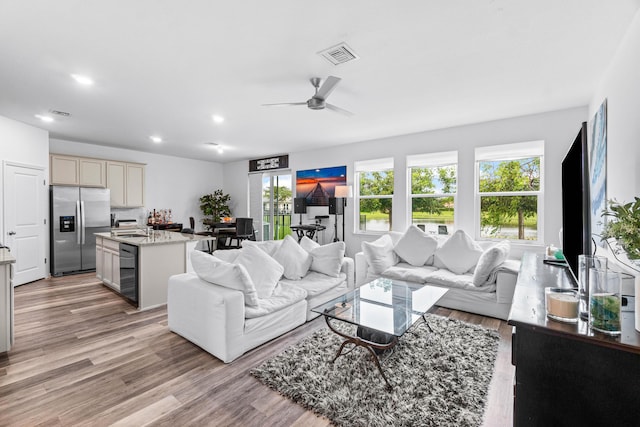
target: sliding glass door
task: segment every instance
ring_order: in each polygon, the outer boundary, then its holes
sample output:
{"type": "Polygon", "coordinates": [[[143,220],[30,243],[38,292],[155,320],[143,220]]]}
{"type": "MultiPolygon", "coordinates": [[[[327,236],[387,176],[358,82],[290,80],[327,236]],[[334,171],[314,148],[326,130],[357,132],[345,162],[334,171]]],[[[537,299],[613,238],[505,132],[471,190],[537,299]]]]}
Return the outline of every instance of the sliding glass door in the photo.
{"type": "MultiPolygon", "coordinates": [[[[261,234],[261,240],[278,240],[282,239],[287,235],[291,234],[290,226],[293,206],[292,185],[292,180],[290,172],[276,171],[278,172],[264,173],[258,177],[254,176],[253,180],[256,185],[251,185],[250,192],[261,192],[261,204],[259,207],[257,203],[251,203],[251,213],[253,218],[260,217],[262,221],[261,234]],[[258,186],[258,178],[261,180],[259,188],[258,186]]],[[[258,199],[257,194],[250,194],[250,199],[257,202],[258,199]]]]}

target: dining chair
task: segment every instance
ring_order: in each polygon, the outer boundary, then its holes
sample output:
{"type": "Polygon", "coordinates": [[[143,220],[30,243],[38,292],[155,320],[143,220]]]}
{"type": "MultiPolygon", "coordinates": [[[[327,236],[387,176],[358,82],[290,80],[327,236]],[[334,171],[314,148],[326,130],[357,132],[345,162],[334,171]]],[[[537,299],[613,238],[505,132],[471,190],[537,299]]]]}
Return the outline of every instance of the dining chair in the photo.
{"type": "Polygon", "coordinates": [[[189,220],[190,224],[190,228],[184,228],[180,231],[183,233],[190,234],[194,234],[195,232],[195,221],[194,217],[190,217],[189,220]]]}
{"type": "Polygon", "coordinates": [[[236,222],[235,233],[228,236],[228,247],[233,248],[240,248],[243,240],[254,239],[253,218],[236,218],[236,222]],[[234,240],[237,244],[233,245],[234,240]]]}

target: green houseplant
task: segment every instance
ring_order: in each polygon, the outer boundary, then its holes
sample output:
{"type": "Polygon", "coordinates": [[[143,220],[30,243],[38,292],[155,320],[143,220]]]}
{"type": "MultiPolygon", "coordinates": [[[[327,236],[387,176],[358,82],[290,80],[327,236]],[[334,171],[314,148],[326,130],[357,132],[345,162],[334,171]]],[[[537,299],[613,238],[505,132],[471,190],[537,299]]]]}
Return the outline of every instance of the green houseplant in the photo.
{"type": "Polygon", "coordinates": [[[604,225],[603,238],[615,238],[623,249],[625,250],[629,259],[635,260],[640,259],[640,197],[635,197],[633,202],[623,203],[619,203],[614,200],[609,200],[609,209],[605,211],[602,215],[614,218],[614,221],[609,221],[604,225]]]}
{"type": "Polygon", "coordinates": [[[204,195],[199,199],[200,203],[200,208],[206,217],[203,221],[204,224],[211,229],[211,224],[218,222],[220,222],[221,218],[231,216],[231,211],[228,205],[231,198],[228,194],[224,194],[219,188],[212,193],[204,195]]]}

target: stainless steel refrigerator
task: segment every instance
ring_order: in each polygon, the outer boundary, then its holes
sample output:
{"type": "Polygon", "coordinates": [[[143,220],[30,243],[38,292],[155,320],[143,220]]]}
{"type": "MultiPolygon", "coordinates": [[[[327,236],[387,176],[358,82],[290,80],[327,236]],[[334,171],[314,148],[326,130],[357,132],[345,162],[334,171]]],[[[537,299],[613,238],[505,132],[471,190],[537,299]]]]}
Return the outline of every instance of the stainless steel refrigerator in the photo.
{"type": "Polygon", "coordinates": [[[51,272],[52,276],[59,276],[63,274],[93,270],[96,268],[96,238],[94,233],[110,231],[111,220],[110,215],[110,189],[58,186],[50,186],[50,210],[51,272]]]}

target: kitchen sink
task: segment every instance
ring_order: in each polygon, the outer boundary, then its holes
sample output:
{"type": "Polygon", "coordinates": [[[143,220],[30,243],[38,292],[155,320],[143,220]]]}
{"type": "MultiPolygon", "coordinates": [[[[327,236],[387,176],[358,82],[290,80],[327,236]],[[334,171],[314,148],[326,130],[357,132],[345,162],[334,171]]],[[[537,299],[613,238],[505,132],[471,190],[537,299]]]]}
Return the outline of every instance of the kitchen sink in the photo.
{"type": "Polygon", "coordinates": [[[117,237],[149,237],[145,234],[139,233],[130,233],[126,234],[118,234],[117,237]]]}

